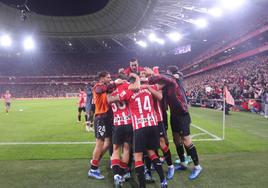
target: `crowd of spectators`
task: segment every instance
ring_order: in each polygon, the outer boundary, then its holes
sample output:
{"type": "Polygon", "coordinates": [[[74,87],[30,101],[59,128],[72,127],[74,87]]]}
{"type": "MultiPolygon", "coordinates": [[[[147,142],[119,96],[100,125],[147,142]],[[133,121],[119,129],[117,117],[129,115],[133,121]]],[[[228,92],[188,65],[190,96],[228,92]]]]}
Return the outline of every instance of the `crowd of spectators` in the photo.
{"type": "Polygon", "coordinates": [[[199,69],[209,66],[209,65],[217,63],[236,56],[240,54],[244,53],[248,51],[253,50],[266,45],[268,44],[268,32],[265,32],[242,43],[236,46],[234,46],[214,56],[203,61],[199,64],[191,67],[191,68],[183,70],[184,74],[187,74],[199,69]]]}
{"type": "Polygon", "coordinates": [[[226,86],[231,93],[236,102],[238,109],[243,110],[250,110],[256,112],[260,112],[262,108],[261,107],[265,92],[268,92],[268,58],[267,53],[261,56],[257,56],[237,62],[235,62],[230,65],[226,65],[219,68],[208,71],[185,79],[185,85],[188,97],[191,99],[199,102],[202,101],[213,108],[219,108],[219,103],[215,102],[215,99],[222,99],[223,87],[226,86]]]}
{"type": "MultiPolygon", "coordinates": [[[[111,53],[101,53],[99,54],[52,54],[45,56],[40,54],[36,54],[35,57],[30,58],[28,57],[0,57],[0,81],[5,77],[10,77],[13,79],[17,79],[17,77],[25,76],[29,77],[30,76],[85,76],[96,75],[100,71],[107,70],[113,74],[117,73],[120,68],[129,66],[129,60],[136,55],[132,53],[119,53],[115,54],[111,53]]],[[[149,56],[139,57],[139,61],[141,65],[146,66],[152,66],[156,65],[161,67],[159,68],[165,68],[167,65],[176,64],[178,63],[178,56],[172,55],[161,57],[149,56]]]]}
{"type": "Polygon", "coordinates": [[[81,76],[90,75],[95,75],[98,71],[108,69],[112,71],[116,71],[123,65],[128,63],[128,59],[123,59],[121,55],[115,56],[108,54],[103,54],[104,56],[100,58],[100,55],[80,54],[35,54],[31,58],[30,56],[14,57],[1,57],[0,66],[0,76],[64,76],[77,75],[81,76]]]}

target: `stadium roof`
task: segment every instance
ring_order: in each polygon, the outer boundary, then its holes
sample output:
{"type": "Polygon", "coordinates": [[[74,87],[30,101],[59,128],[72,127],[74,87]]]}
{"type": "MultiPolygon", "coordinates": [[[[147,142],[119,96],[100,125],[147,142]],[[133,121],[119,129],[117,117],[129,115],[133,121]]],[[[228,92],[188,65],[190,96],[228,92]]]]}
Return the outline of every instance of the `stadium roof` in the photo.
{"type": "Polygon", "coordinates": [[[222,19],[211,19],[207,13],[207,10],[218,1],[212,0],[109,0],[107,4],[99,10],[76,16],[50,16],[42,14],[31,6],[31,1],[23,0],[19,5],[15,6],[7,3],[0,2],[0,25],[1,31],[4,30],[19,34],[28,32],[38,36],[42,42],[43,49],[53,52],[95,52],[101,50],[128,50],[137,49],[136,40],[147,39],[150,32],[154,32],[161,37],[166,37],[166,33],[177,30],[181,32],[184,36],[180,43],[171,43],[167,44],[163,47],[152,44],[152,47],[158,51],[165,49],[173,48],[179,45],[195,44],[197,49],[202,50],[219,40],[219,36],[230,32],[231,27],[226,27],[226,24],[232,23],[235,27],[236,22],[240,22],[247,21],[246,13],[253,15],[257,18],[257,13],[263,13],[267,15],[264,5],[256,6],[256,2],[265,4],[266,0],[249,1],[251,10],[253,6],[259,8],[253,12],[239,10],[237,15],[233,14],[229,14],[222,19]],[[193,24],[193,20],[201,16],[210,19],[210,26],[215,26],[202,30],[197,30],[193,24]]]}
{"type": "Polygon", "coordinates": [[[114,35],[122,34],[126,34],[134,31],[141,26],[141,25],[146,19],[150,14],[153,8],[156,1],[148,0],[141,0],[137,1],[129,0],[110,0],[106,6],[98,12],[91,14],[80,16],[48,16],[39,14],[32,12],[27,13],[26,9],[26,20],[22,23],[21,16],[21,10],[7,5],[0,2],[0,15],[2,24],[9,28],[5,29],[19,29],[16,27],[24,27],[30,28],[42,35],[49,36],[64,37],[69,36],[67,37],[73,36],[77,37],[86,36],[94,37],[114,35]]]}

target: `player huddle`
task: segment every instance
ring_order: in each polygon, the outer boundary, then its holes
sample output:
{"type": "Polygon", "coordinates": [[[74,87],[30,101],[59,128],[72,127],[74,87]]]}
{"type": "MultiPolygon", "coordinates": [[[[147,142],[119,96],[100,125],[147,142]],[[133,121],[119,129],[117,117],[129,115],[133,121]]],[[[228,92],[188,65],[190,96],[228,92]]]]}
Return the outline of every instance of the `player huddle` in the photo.
{"type": "Polygon", "coordinates": [[[159,175],[161,187],[168,187],[168,181],[173,178],[175,169],[182,170],[188,169],[185,161],[184,148],[192,160],[195,165],[188,179],[194,179],[198,177],[202,170],[200,166],[196,149],[191,140],[190,133],[190,125],[191,121],[185,94],[177,67],[172,66],[168,68],[167,73],[163,74],[159,74],[157,69],[154,71],[148,68],[139,67],[137,59],[131,59],[129,68],[119,70],[119,77],[114,81],[111,80],[111,75],[107,72],[101,72],[98,76],[99,80],[92,89],[93,96],[93,100],[95,104],[95,117],[94,122],[96,142],[91,161],[88,176],[98,179],[103,179],[99,167],[100,160],[107,150],[110,150],[111,160],[111,165],[114,175],[114,182],[116,187],[120,187],[126,179],[130,177],[131,165],[134,156],[135,171],[139,182],[139,187],[146,187],[146,182],[150,182],[154,181],[150,173],[151,164],[159,175]],[[175,167],[173,164],[166,132],[167,128],[167,110],[169,106],[170,112],[170,121],[173,138],[179,158],[181,163],[175,167]],[[168,166],[167,174],[163,172],[162,163],[159,157],[158,152],[159,147],[163,153],[164,159],[168,166]]]}

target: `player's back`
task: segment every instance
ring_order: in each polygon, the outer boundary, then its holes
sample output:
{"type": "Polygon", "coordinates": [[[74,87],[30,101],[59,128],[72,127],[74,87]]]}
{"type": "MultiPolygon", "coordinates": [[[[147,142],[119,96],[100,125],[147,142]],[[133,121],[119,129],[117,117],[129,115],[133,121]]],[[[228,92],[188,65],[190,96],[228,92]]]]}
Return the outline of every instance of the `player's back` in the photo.
{"type": "Polygon", "coordinates": [[[85,92],[83,91],[82,90],[79,94],[79,107],[84,107],[86,103],[86,100],[87,96],[85,92]]]}
{"type": "MultiPolygon", "coordinates": [[[[131,124],[132,123],[131,118],[131,116],[128,105],[126,102],[127,101],[117,101],[119,102],[115,102],[111,103],[111,106],[113,111],[114,121],[114,125],[116,126],[120,125],[124,125],[131,124]]],[[[118,95],[122,92],[128,88],[129,84],[130,83],[124,83],[120,85],[116,87],[116,88],[112,93],[111,95],[113,96],[117,96],[118,95]]]]}
{"type": "Polygon", "coordinates": [[[152,126],[156,126],[157,124],[157,119],[154,107],[153,97],[151,93],[148,89],[140,89],[140,90],[136,92],[132,92],[132,93],[129,99],[129,107],[131,112],[134,129],[138,129],[143,127],[152,126]]]}

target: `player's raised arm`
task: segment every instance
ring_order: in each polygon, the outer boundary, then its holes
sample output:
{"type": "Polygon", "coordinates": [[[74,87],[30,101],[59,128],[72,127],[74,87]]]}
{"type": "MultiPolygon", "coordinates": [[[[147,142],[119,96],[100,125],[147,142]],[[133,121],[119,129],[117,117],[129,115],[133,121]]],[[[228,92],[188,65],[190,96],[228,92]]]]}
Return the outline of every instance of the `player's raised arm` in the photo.
{"type": "Polygon", "coordinates": [[[149,76],[149,80],[148,78],[150,84],[159,84],[159,83],[167,85],[172,85],[174,84],[174,80],[173,82],[172,78],[170,78],[164,75],[154,75],[150,77],[149,76]]]}

